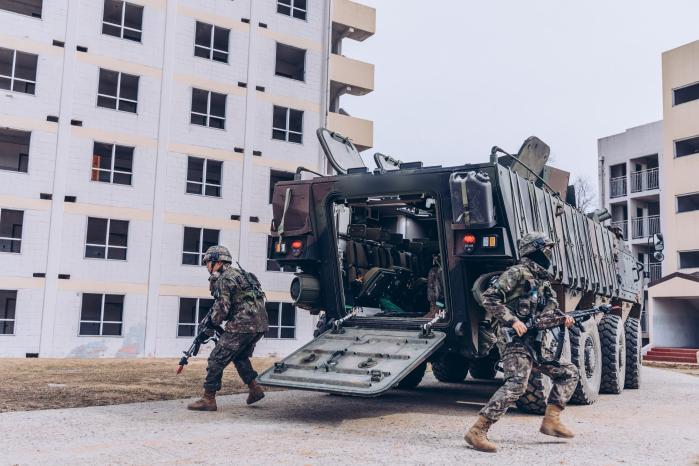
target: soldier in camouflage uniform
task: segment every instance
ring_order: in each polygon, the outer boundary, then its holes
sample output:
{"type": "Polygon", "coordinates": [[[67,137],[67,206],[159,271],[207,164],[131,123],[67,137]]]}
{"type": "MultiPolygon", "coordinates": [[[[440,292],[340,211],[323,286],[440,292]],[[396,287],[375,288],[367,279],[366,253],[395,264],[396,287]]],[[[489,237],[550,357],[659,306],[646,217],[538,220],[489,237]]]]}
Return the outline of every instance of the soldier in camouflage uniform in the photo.
{"type": "MultiPolygon", "coordinates": [[[[525,393],[532,368],[552,378],[553,386],[548,398],[546,413],[539,431],[545,434],[570,439],[575,435],[560,422],[560,414],[576,388],[579,378],[578,370],[572,363],[562,360],[552,364],[539,364],[519,338],[526,333],[527,328],[523,322],[553,313],[560,313],[555,293],[550,284],[548,269],[551,257],[553,243],[543,233],[529,233],[519,242],[520,262],[506,270],[483,295],[483,305],[501,325],[499,347],[504,348],[501,357],[505,382],[480,412],[478,419],[465,436],[465,440],[478,451],[496,452],[496,445],[486,437],[489,427],[502,417],[510,406],[525,393]],[[512,327],[518,335],[508,341],[503,327],[512,327]]],[[[574,320],[570,316],[566,320],[566,327],[573,326],[574,320]]]]}
{"type": "Polygon", "coordinates": [[[201,325],[220,325],[226,320],[225,330],[208,358],[207,374],[204,384],[204,394],[202,398],[188,405],[189,410],[216,411],[217,407],[215,397],[217,391],[221,389],[221,383],[224,370],[232,361],[242,380],[249,388],[247,404],[255,403],[265,396],[263,390],[256,381],[257,374],[254,370],[249,359],[252,355],[256,344],[268,329],[268,319],[265,307],[264,296],[258,281],[254,275],[232,266],[232,258],[228,249],[222,246],[212,246],[205,253],[203,261],[210,274],[209,282],[211,293],[215,300],[210,312],[201,325]]]}

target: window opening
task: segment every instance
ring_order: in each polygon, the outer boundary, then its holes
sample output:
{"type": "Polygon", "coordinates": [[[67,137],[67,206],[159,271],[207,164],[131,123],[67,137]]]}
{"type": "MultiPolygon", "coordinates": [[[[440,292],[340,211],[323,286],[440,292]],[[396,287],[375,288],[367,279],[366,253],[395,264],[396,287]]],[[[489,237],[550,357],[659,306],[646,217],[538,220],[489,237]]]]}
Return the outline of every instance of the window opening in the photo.
{"type": "Polygon", "coordinates": [[[79,331],[79,336],[121,336],[122,332],[124,295],[83,293],[79,331]]]}
{"type": "Polygon", "coordinates": [[[194,88],[192,89],[191,124],[221,129],[225,129],[226,105],[226,95],[194,88]]]}
{"type": "Polygon", "coordinates": [[[177,337],[192,337],[198,334],[199,330],[199,323],[204,316],[206,316],[213,305],[214,299],[196,298],[180,298],[177,337]]]}
{"type": "Polygon", "coordinates": [[[137,112],[138,89],[139,77],[137,76],[110,70],[100,69],[99,74],[99,81],[97,106],[126,112],[135,113],[137,112]]]}
{"type": "Polygon", "coordinates": [[[0,128],[0,170],[6,170],[27,173],[28,169],[28,163],[31,132],[15,130],[8,128],[0,128]]]}
{"type": "Polygon", "coordinates": [[[94,142],[93,149],[92,164],[91,181],[95,181],[116,184],[131,185],[132,181],[133,147],[129,147],[106,143],[94,142]]]}
{"type": "Polygon", "coordinates": [[[301,81],[305,81],[305,61],[306,51],[295,47],[279,43],[276,44],[276,58],[275,75],[301,81]]]}
{"type": "Polygon", "coordinates": [[[202,228],[184,227],[182,265],[202,265],[202,261],[203,255],[209,247],[219,244],[219,230],[202,228]]]}
{"type": "Polygon", "coordinates": [[[213,160],[189,156],[187,174],[186,193],[217,197],[221,197],[222,162],[213,160]]]}
{"type": "Polygon", "coordinates": [[[105,0],[104,7],[102,33],[108,35],[138,42],[141,42],[142,30],[143,6],[133,4],[122,1],[114,0],[105,0]]]}
{"type": "Polygon", "coordinates": [[[6,48],[0,48],[0,89],[4,89],[16,92],[31,94],[35,94],[36,82],[36,74],[38,57],[37,55],[6,48]]]}
{"type": "Polygon", "coordinates": [[[276,339],[295,339],[296,317],[296,309],[292,303],[272,302],[266,302],[266,308],[269,324],[269,329],[265,334],[265,338],[276,339]]]}
{"type": "Polygon", "coordinates": [[[209,24],[197,21],[196,23],[195,42],[194,52],[195,56],[212,60],[224,63],[228,63],[229,38],[230,30],[209,24]]]}
{"type": "Polygon", "coordinates": [[[85,257],[92,258],[118,260],[126,260],[127,254],[128,228],[129,221],[108,219],[102,218],[88,217],[85,257]]]}
{"type": "Polygon", "coordinates": [[[21,243],[23,224],[23,211],[8,209],[0,209],[0,252],[17,253],[21,253],[21,243]]]}
{"type": "Polygon", "coordinates": [[[273,111],[273,128],[272,135],[273,139],[297,143],[303,143],[303,111],[296,110],[278,106],[274,106],[273,111]]]}

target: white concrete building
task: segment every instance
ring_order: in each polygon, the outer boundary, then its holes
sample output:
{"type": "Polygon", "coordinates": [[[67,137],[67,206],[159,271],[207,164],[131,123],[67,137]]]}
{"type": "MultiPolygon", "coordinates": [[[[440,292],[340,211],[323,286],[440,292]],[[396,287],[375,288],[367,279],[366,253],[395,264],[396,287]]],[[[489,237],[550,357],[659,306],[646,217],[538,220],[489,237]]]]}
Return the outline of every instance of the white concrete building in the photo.
{"type": "MultiPolygon", "coordinates": [[[[652,249],[648,242],[648,238],[661,231],[660,213],[661,179],[659,161],[662,157],[663,140],[663,130],[662,121],[628,129],[622,133],[598,139],[599,190],[602,206],[608,209],[612,216],[611,225],[620,228],[638,261],[644,264],[646,275],[646,286],[662,277],[662,265],[652,257],[652,249]]],[[[642,316],[643,335],[647,338],[647,313],[642,316]]]]}
{"type": "Polygon", "coordinates": [[[699,347],[699,240],[696,232],[699,227],[699,40],[666,52],[662,56],[663,88],[663,120],[627,130],[623,133],[598,140],[599,160],[599,186],[602,200],[612,215],[611,224],[621,228],[649,275],[646,292],[646,318],[643,323],[644,333],[652,345],[651,359],[684,362],[697,360],[693,350],[699,347]],[[649,237],[658,232],[663,233],[665,245],[663,262],[659,263],[650,256],[652,250],[648,244],[649,237]]]}
{"type": "Polygon", "coordinates": [[[291,306],[288,290],[291,277],[265,258],[271,217],[270,188],[276,180],[288,179],[299,164],[315,170],[326,170],[314,130],[323,125],[351,137],[361,150],[372,146],[373,122],[338,113],[341,94],[361,95],[373,90],[373,65],[340,56],[342,39],[363,40],[375,31],[375,10],[347,0],[55,0],[0,0],[0,356],[92,357],[177,356],[188,344],[197,322],[211,303],[205,269],[199,266],[201,254],[210,244],[226,244],[245,268],[257,274],[267,292],[272,327],[255,354],[285,354],[311,339],[315,323],[309,314],[291,306]]]}

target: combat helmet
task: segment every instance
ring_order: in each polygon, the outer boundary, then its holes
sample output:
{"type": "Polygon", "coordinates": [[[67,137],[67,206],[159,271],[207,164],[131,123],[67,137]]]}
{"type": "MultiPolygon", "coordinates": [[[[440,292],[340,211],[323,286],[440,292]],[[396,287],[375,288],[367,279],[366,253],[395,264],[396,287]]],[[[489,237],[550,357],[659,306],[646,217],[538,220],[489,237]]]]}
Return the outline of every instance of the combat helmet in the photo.
{"type": "Polygon", "coordinates": [[[532,232],[525,235],[519,242],[519,253],[521,257],[526,256],[536,251],[543,250],[547,247],[554,246],[555,244],[546,234],[539,232],[532,232]]]}
{"type": "Polygon", "coordinates": [[[225,262],[232,263],[232,257],[230,251],[224,246],[220,245],[216,245],[208,248],[203,257],[202,263],[205,265],[209,262],[225,262]]]}

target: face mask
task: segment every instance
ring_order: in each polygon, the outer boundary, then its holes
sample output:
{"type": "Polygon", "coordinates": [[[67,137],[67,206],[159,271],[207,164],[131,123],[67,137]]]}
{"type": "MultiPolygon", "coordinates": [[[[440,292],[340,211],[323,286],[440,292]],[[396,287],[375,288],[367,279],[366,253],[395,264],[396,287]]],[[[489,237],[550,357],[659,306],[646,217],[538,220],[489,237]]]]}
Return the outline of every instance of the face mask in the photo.
{"type": "Polygon", "coordinates": [[[551,263],[551,250],[545,251],[538,250],[530,254],[528,257],[539,265],[544,269],[548,269],[551,263]]]}

